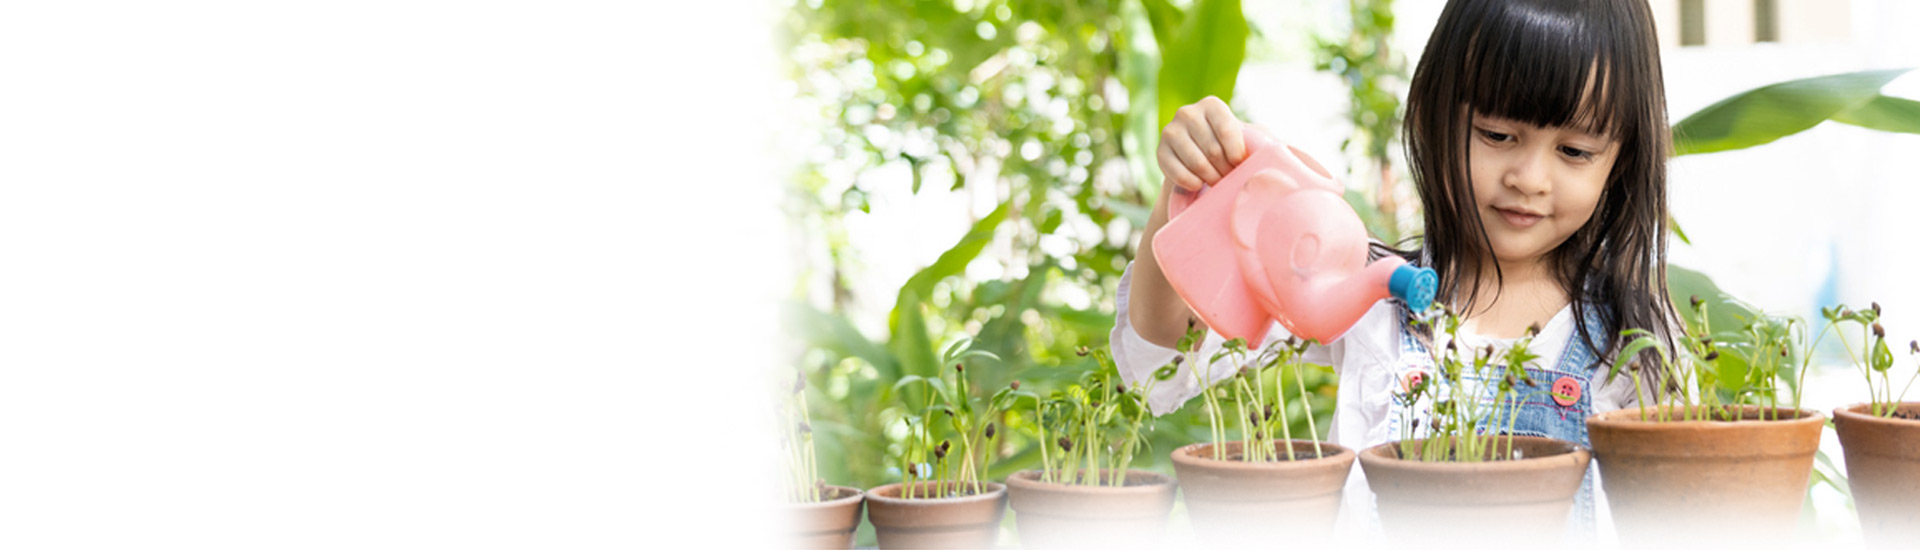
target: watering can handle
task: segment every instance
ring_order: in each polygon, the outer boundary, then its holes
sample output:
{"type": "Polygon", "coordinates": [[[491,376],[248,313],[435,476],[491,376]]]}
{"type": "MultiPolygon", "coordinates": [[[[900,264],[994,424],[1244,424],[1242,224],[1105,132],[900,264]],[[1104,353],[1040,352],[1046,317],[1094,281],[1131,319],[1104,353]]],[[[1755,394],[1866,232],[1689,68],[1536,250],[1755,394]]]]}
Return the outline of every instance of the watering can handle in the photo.
{"type": "MultiPolygon", "coordinates": [[[[1242,133],[1246,149],[1246,158],[1251,158],[1255,153],[1276,145],[1269,132],[1263,127],[1257,125],[1245,124],[1242,133]]],[[[1176,185],[1169,194],[1169,219],[1178,216],[1209,190],[1210,186],[1203,185],[1200,190],[1190,192],[1176,185]]]]}

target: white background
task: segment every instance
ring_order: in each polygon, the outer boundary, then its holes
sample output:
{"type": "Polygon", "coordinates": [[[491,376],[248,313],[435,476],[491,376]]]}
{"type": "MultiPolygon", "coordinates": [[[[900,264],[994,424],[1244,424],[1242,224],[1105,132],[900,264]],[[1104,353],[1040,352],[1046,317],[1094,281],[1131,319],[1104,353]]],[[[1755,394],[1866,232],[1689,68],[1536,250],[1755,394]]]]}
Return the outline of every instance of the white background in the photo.
{"type": "Polygon", "coordinates": [[[762,421],[759,387],[774,327],[768,299],[783,280],[774,168],[759,160],[753,138],[769,104],[756,96],[775,78],[771,9],[753,2],[348,2],[13,2],[0,9],[0,546],[11,548],[655,547],[664,540],[722,548],[768,535],[757,504],[766,459],[732,435],[762,421]]]}

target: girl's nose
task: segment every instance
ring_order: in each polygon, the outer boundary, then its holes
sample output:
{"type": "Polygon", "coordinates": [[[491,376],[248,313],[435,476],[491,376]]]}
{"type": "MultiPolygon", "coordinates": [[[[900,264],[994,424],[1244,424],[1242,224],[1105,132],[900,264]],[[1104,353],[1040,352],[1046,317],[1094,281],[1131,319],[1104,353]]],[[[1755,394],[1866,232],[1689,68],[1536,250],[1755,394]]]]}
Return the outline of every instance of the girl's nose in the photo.
{"type": "Polygon", "coordinates": [[[1518,153],[1513,164],[1509,167],[1504,177],[1504,184],[1525,195],[1545,194],[1551,187],[1548,171],[1551,151],[1543,152],[1529,148],[1518,153]]]}

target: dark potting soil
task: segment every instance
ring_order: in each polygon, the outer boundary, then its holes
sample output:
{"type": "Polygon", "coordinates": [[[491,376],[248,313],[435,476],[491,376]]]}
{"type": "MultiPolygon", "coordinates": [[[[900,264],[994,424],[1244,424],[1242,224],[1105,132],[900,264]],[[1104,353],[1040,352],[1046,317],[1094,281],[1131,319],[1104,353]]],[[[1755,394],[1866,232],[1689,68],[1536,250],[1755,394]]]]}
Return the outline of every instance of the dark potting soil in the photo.
{"type": "Polygon", "coordinates": [[[1897,410],[1892,414],[1892,418],[1908,420],[1920,420],[1920,412],[1901,410],[1897,410]]]}
{"type": "MultiPolygon", "coordinates": [[[[1121,486],[1128,487],[1154,485],[1146,480],[1139,479],[1135,476],[1129,475],[1123,477],[1123,482],[1121,486]]],[[[1077,474],[1074,479],[1073,483],[1061,483],[1057,481],[1045,482],[1052,484],[1079,485],[1083,483],[1086,476],[1083,474],[1077,474]]],[[[1106,487],[1113,487],[1110,485],[1106,485],[1107,478],[1103,475],[1099,482],[1099,486],[1106,487]]]]}
{"type": "MultiPolygon", "coordinates": [[[[1295,451],[1290,459],[1285,452],[1279,453],[1272,460],[1264,462],[1282,462],[1308,460],[1321,458],[1327,456],[1310,451],[1295,451]]],[[[1236,452],[1228,454],[1227,461],[1244,461],[1244,453],[1236,452]]]]}

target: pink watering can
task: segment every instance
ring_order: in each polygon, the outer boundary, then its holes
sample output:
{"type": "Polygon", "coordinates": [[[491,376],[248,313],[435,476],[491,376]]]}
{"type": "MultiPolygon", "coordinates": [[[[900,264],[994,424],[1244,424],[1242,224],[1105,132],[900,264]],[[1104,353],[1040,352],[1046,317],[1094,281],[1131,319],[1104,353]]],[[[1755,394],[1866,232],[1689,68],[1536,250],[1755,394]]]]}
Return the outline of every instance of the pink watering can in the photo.
{"type": "Polygon", "coordinates": [[[1368,239],[1364,224],[1343,197],[1344,189],[1324,168],[1300,150],[1277,142],[1257,127],[1246,126],[1245,137],[1248,157],[1215,185],[1194,194],[1176,190],[1169,199],[1170,221],[1155,235],[1154,255],[1173,288],[1212,330],[1228,338],[1242,338],[1252,346],[1261,345],[1272,321],[1277,320],[1293,335],[1327,344],[1345,333],[1377,301],[1391,297],[1401,299],[1416,312],[1428,309],[1437,287],[1437,276],[1431,269],[1412,266],[1392,255],[1368,265],[1368,239]]]}

